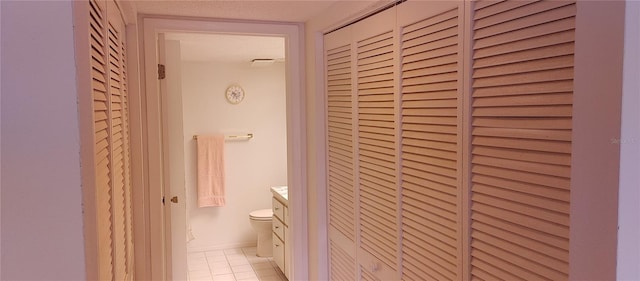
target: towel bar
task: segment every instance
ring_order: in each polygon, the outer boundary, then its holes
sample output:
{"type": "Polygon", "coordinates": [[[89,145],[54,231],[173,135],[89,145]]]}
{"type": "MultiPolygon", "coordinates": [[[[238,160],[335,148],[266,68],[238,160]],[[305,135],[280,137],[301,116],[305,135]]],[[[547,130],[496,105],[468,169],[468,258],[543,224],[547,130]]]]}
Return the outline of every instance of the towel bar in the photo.
{"type": "MultiPolygon", "coordinates": [[[[253,134],[251,133],[244,135],[225,135],[225,140],[237,140],[244,139],[248,140],[252,138],[253,138],[253,134]]],[[[196,140],[198,139],[198,135],[194,135],[192,139],[196,140]]]]}

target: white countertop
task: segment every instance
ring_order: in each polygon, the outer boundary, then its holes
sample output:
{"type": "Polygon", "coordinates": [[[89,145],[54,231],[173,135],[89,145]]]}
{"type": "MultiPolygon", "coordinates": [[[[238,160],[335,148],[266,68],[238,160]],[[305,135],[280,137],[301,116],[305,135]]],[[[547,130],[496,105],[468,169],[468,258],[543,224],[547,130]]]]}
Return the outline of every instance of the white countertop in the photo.
{"type": "Polygon", "coordinates": [[[278,186],[276,187],[271,187],[271,190],[275,197],[279,199],[283,203],[286,205],[288,205],[288,186],[278,186]]]}

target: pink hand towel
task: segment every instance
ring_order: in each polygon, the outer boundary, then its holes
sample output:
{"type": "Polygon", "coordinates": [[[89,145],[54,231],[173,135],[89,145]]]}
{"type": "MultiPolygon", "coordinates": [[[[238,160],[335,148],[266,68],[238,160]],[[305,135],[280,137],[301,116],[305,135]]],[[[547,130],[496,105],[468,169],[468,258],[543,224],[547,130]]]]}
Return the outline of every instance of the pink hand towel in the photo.
{"type": "Polygon", "coordinates": [[[197,136],[197,173],[198,203],[198,207],[221,206],[225,206],[224,187],[224,135],[197,136]]]}

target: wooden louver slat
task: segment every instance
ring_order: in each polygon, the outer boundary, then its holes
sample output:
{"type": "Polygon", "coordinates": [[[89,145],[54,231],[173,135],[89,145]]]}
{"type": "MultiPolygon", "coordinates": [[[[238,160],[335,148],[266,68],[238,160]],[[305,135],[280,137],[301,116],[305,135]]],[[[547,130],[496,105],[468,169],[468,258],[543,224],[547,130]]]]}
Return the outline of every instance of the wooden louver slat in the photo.
{"type": "Polygon", "coordinates": [[[462,94],[458,84],[461,79],[461,36],[458,32],[462,22],[459,16],[458,6],[402,28],[402,48],[401,58],[403,69],[401,115],[402,113],[402,229],[403,237],[402,244],[403,280],[419,280],[424,278],[436,280],[459,280],[461,269],[458,261],[460,244],[460,223],[457,216],[460,200],[458,196],[459,160],[462,154],[459,150],[457,134],[461,116],[457,98],[462,94]],[[415,42],[420,42],[423,47],[415,42]]]}
{"type": "Polygon", "coordinates": [[[471,167],[471,274],[473,278],[530,279],[568,280],[569,193],[571,162],[571,131],[573,79],[573,45],[576,3],[569,1],[552,1],[530,2],[508,1],[486,7],[475,5],[473,57],[473,105],[471,167]]]}

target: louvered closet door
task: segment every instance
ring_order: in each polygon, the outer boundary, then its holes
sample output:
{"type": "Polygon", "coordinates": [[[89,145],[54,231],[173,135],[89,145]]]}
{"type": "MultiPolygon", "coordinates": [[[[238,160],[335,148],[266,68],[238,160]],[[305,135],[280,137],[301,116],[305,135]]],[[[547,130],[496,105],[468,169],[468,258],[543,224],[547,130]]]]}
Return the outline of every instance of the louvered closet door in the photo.
{"type": "Polygon", "coordinates": [[[461,216],[462,168],[462,157],[461,144],[463,60],[462,44],[463,36],[463,3],[454,1],[442,2],[408,2],[398,6],[398,21],[400,25],[401,49],[401,96],[402,188],[402,280],[462,280],[462,220],[461,216]]]}
{"type": "Polygon", "coordinates": [[[131,280],[133,276],[133,247],[129,148],[128,119],[128,105],[124,35],[124,24],[119,9],[114,2],[96,1],[89,1],[90,29],[92,94],[94,114],[94,125],[96,188],[96,227],[98,247],[98,276],[100,280],[131,280]]]}
{"type": "MultiPolygon", "coordinates": [[[[128,82],[127,81],[128,76],[125,41],[123,40],[121,44],[122,74],[122,98],[121,102],[122,108],[122,116],[123,144],[122,148],[123,152],[123,173],[124,179],[123,183],[124,203],[125,243],[125,269],[127,280],[133,280],[134,274],[134,270],[133,266],[134,262],[133,227],[133,211],[132,198],[131,169],[131,147],[130,130],[129,107],[128,82]]],[[[123,27],[122,31],[119,36],[125,36],[123,27]]]]}
{"type": "Polygon", "coordinates": [[[108,21],[108,39],[110,72],[110,82],[109,86],[110,98],[110,109],[112,140],[112,170],[113,178],[112,201],[112,215],[114,272],[114,279],[119,280],[130,280],[132,276],[130,267],[130,250],[129,239],[131,228],[127,226],[131,222],[130,201],[130,190],[128,174],[125,169],[129,167],[127,162],[129,149],[127,128],[126,122],[127,114],[125,110],[127,97],[126,86],[126,81],[124,37],[124,24],[115,2],[108,2],[110,10],[108,21]]]}
{"type": "Polygon", "coordinates": [[[108,32],[105,27],[106,19],[106,7],[103,1],[90,1],[90,26],[92,81],[92,94],[94,102],[94,123],[96,187],[96,198],[98,257],[98,275],[100,280],[113,280],[112,235],[112,212],[111,203],[112,195],[111,130],[110,109],[108,85],[109,73],[108,50],[106,45],[108,32]]]}
{"type": "Polygon", "coordinates": [[[347,27],[324,36],[326,69],[327,93],[327,124],[328,150],[327,154],[328,164],[328,197],[329,239],[330,280],[356,280],[356,202],[355,154],[354,123],[354,97],[352,71],[352,56],[351,29],[347,27]]]}
{"type": "Polygon", "coordinates": [[[358,213],[358,258],[363,278],[369,275],[381,280],[389,280],[398,279],[399,238],[398,213],[398,199],[396,131],[396,90],[395,51],[396,46],[394,30],[395,24],[395,9],[390,9],[353,25],[353,37],[355,42],[357,103],[358,178],[359,182],[357,196],[359,206],[358,213]]]}
{"type": "Polygon", "coordinates": [[[473,75],[471,193],[471,274],[473,278],[487,280],[561,280],[568,279],[569,265],[570,176],[571,154],[574,30],[576,3],[565,1],[551,1],[529,2],[522,1],[488,2],[481,1],[473,4],[473,75]]]}

